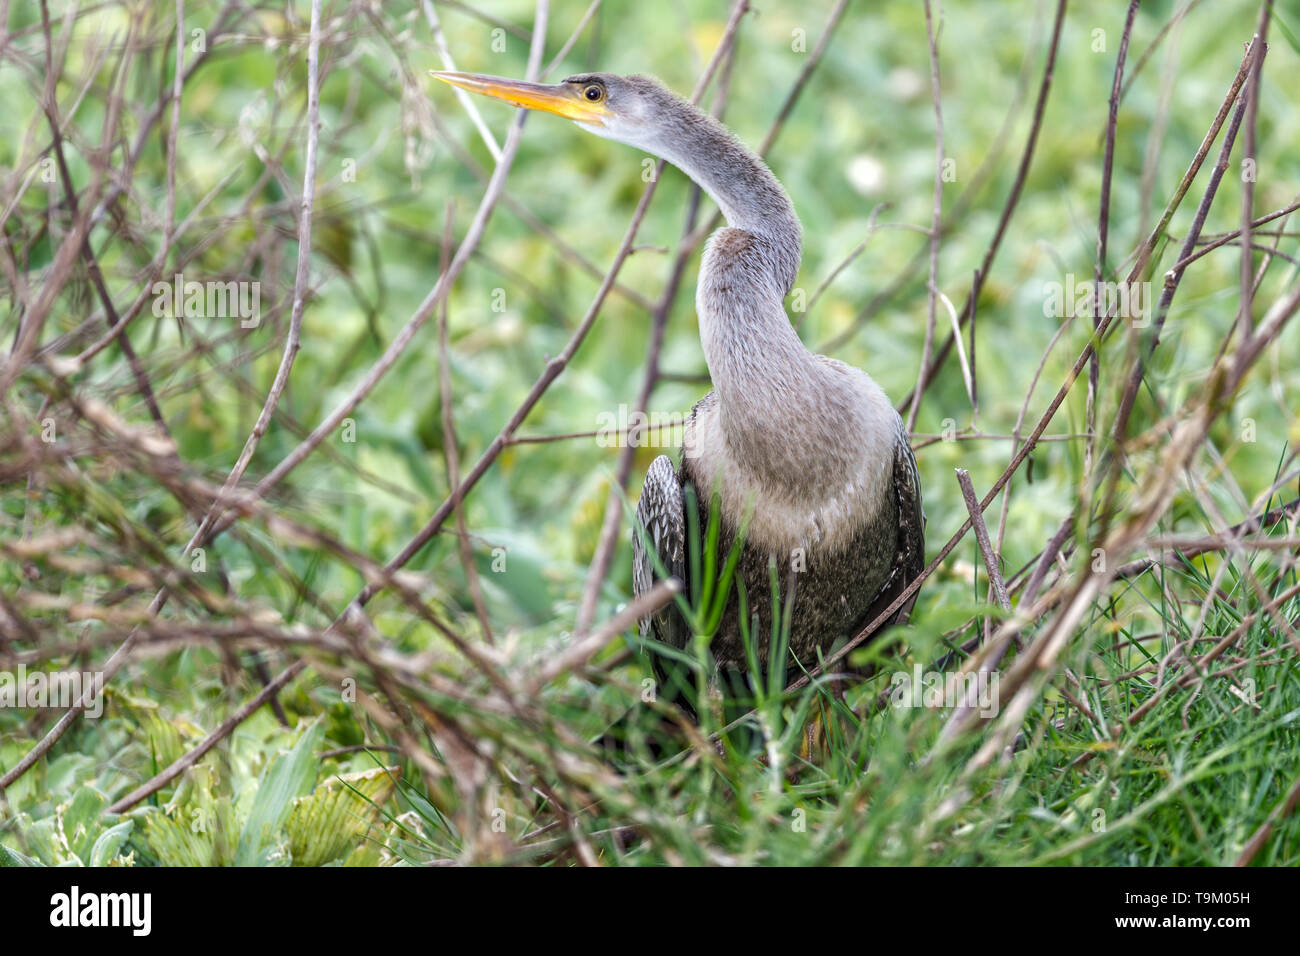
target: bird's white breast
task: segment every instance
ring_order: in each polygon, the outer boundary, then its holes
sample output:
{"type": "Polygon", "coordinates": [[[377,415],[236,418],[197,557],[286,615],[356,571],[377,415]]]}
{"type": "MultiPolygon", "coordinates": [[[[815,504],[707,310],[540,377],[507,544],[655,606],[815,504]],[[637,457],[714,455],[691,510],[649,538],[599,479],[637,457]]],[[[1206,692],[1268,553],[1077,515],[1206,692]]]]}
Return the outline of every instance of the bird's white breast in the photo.
{"type": "Polygon", "coordinates": [[[807,555],[838,552],[890,501],[896,446],[901,434],[901,422],[881,390],[865,373],[834,360],[818,357],[833,381],[845,387],[838,397],[844,399],[831,436],[813,426],[809,416],[817,414],[817,402],[810,401],[805,408],[770,408],[773,435],[781,435],[801,468],[783,475],[744,459],[728,440],[717,395],[701,403],[686,430],[685,453],[687,472],[695,479],[702,497],[717,489],[724,518],[736,527],[749,512],[748,545],[773,553],[783,560],[800,549],[807,555]]]}

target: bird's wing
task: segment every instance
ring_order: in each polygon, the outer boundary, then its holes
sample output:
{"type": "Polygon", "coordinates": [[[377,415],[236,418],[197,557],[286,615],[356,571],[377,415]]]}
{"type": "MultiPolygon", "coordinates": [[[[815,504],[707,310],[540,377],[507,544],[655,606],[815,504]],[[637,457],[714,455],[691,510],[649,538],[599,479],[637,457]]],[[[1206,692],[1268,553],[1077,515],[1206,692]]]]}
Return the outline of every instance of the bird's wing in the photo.
{"type": "MultiPolygon", "coordinates": [[[[894,566],[903,573],[899,593],[921,574],[925,566],[924,534],[926,519],[922,501],[919,474],[915,458],[906,432],[901,429],[895,457],[895,488],[899,512],[898,550],[894,566]]],[[[891,623],[906,622],[917,599],[915,593],[900,609],[891,623]]]]}
{"type": "MultiPolygon", "coordinates": [[[[925,516],[922,504],[919,476],[915,459],[909,441],[900,423],[893,472],[893,491],[898,513],[897,539],[896,552],[890,573],[861,622],[861,626],[866,626],[883,612],[921,572],[925,565],[924,538],[925,516]]],[[[907,621],[916,599],[915,592],[878,630],[907,621]]]]}
{"type": "MultiPolygon", "coordinates": [[[[686,534],[682,487],[671,460],[662,454],[652,462],[646,476],[636,514],[638,529],[633,539],[633,589],[636,597],[648,593],[661,577],[645,545],[651,545],[667,575],[677,579],[685,587],[686,568],[685,563],[686,534]]],[[[669,602],[653,614],[640,620],[640,631],[643,637],[652,637],[670,646],[685,648],[687,640],[686,628],[673,602],[669,602]]]]}

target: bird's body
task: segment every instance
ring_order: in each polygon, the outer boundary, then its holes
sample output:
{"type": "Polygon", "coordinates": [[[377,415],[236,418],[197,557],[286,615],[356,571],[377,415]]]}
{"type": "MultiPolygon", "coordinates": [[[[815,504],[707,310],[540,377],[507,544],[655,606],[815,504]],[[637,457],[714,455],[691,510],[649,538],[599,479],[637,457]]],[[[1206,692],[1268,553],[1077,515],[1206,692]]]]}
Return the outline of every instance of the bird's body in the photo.
{"type": "MultiPolygon", "coordinates": [[[[744,587],[748,609],[757,613],[758,626],[752,630],[759,664],[766,671],[771,609],[771,566],[774,562],[781,589],[794,574],[796,598],[788,649],[807,668],[816,664],[818,652],[829,653],[836,641],[852,636],[876,618],[921,570],[923,519],[914,461],[904,441],[884,450],[886,476],[874,479],[875,494],[853,478],[835,475],[841,487],[823,486],[824,495],[813,501],[807,487],[762,477],[729,455],[725,444],[706,437],[720,429],[718,395],[711,393],[695,406],[687,428],[698,433],[697,455],[685,456],[679,469],[664,455],[651,464],[636,514],[666,571],[683,582],[691,580],[686,564],[686,498],[688,487],[706,514],[710,488],[719,487],[719,565],[732,548],[739,528],[748,513],[747,532],[735,574],[744,587]]],[[[744,671],[746,662],[737,589],[733,589],[709,649],[719,669],[744,671]]],[[[643,634],[684,649],[690,636],[685,620],[671,605],[641,623],[643,634]]],[[[639,537],[634,542],[634,592],[647,593],[657,577],[653,561],[639,537]]],[[[860,460],[829,468],[828,472],[879,467],[877,462],[860,460]]],[[[889,623],[906,618],[911,603],[898,610],[889,623]]]]}
{"type": "MultiPolygon", "coordinates": [[[[695,406],[686,427],[681,466],[662,455],[650,466],[636,514],[643,533],[634,534],[634,592],[644,595],[659,577],[648,544],[665,572],[689,587],[686,493],[692,490],[705,517],[715,496],[720,517],[719,566],[741,526],[747,527],[737,575],[758,626],[752,633],[760,665],[766,672],[771,620],[770,568],[774,562],[782,589],[793,573],[795,598],[789,646],[794,657],[806,667],[875,618],[919,573],[923,564],[923,517],[915,463],[902,422],[879,386],[862,371],[806,349],[784,311],[784,299],[793,287],[801,258],[801,228],[788,195],[769,168],[714,119],[648,77],[588,73],[549,87],[463,74],[438,74],[456,85],[573,119],[585,130],[639,147],[672,163],[698,183],[717,203],[728,223],[711,236],[702,261],[696,299],[701,341],[714,389],[695,406]]],[[[747,667],[735,587],[709,648],[720,671],[741,672],[747,667]]],[[[683,616],[670,604],[642,622],[642,633],[683,649],[691,636],[683,616]]],[[[906,618],[909,602],[893,618],[906,618]]]]}

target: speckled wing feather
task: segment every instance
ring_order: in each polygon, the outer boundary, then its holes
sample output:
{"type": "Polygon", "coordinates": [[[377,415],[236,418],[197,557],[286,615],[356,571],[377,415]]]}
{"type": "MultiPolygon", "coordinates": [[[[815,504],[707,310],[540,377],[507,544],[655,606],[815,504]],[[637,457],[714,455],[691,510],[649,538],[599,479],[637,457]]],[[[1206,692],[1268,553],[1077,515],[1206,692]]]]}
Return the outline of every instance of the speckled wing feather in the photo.
{"type": "MultiPolygon", "coordinates": [[[[646,534],[634,533],[633,548],[633,587],[636,597],[649,592],[661,576],[645,546],[647,538],[667,575],[677,579],[685,588],[685,516],[681,483],[669,458],[661,455],[653,461],[647,473],[636,514],[637,524],[646,534]]],[[[687,640],[684,623],[671,600],[656,613],[640,620],[640,633],[674,647],[685,648],[687,640]]]]}
{"type": "MultiPolygon", "coordinates": [[[[910,444],[900,425],[893,472],[894,496],[898,512],[897,546],[892,568],[889,575],[858,627],[865,627],[883,612],[922,571],[925,565],[924,537],[925,517],[922,504],[918,470],[910,444]]],[[[879,629],[906,622],[917,598],[915,592],[879,629]]]]}

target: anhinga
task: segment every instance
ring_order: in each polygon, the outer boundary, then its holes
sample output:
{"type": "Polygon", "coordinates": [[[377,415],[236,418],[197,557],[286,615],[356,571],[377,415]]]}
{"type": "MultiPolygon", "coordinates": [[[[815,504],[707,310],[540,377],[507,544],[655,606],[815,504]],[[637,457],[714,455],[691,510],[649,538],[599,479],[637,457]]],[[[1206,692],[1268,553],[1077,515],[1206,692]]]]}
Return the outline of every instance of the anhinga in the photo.
{"type": "MultiPolygon", "coordinates": [[[[725,557],[747,517],[747,532],[736,574],[760,623],[753,635],[760,667],[766,672],[771,610],[770,565],[799,571],[788,650],[806,667],[878,616],[923,568],[923,515],[916,465],[902,422],[880,387],[867,374],[840,361],[808,351],[783,310],[801,261],[801,227],[788,194],[763,161],[745,148],[722,124],[649,77],[596,73],[573,76],[552,86],[473,74],[433,73],[440,79],[470,91],[573,119],[583,130],[637,147],[678,167],[714,199],[728,223],[712,235],[703,256],[696,297],[701,342],[714,389],[696,404],[686,426],[682,466],[661,455],[650,465],[636,514],[645,534],[634,534],[634,591],[647,592],[658,575],[642,541],[648,538],[667,572],[689,588],[685,495],[690,487],[705,514],[716,497],[721,521],[718,554],[725,557]]],[[[747,669],[735,588],[709,651],[729,684],[747,669]]],[[[686,648],[691,636],[682,615],[671,604],[641,624],[642,631],[673,647],[686,648]]],[[[907,618],[910,601],[889,622],[907,618]]]]}

